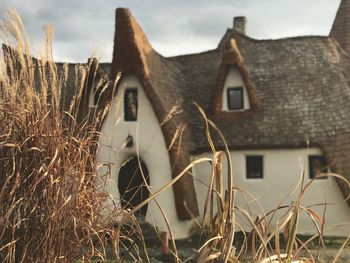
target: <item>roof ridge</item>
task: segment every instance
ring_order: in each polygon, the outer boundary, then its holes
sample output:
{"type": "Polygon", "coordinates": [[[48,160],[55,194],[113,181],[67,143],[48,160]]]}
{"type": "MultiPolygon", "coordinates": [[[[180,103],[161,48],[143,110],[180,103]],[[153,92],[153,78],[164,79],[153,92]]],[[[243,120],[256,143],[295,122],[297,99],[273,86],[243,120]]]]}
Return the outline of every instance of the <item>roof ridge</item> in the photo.
{"type": "Polygon", "coordinates": [[[308,39],[312,38],[317,39],[326,39],[330,38],[330,36],[324,35],[308,35],[292,36],[277,38],[258,39],[245,35],[236,31],[236,30],[228,28],[226,34],[229,33],[230,33],[245,39],[248,40],[255,42],[277,42],[291,40],[308,39]]]}
{"type": "Polygon", "coordinates": [[[218,48],[214,48],[216,49],[212,49],[208,50],[195,53],[184,54],[173,56],[167,57],[163,57],[163,58],[172,60],[173,59],[186,58],[190,57],[199,56],[207,54],[209,54],[213,53],[218,52],[218,48]]]}

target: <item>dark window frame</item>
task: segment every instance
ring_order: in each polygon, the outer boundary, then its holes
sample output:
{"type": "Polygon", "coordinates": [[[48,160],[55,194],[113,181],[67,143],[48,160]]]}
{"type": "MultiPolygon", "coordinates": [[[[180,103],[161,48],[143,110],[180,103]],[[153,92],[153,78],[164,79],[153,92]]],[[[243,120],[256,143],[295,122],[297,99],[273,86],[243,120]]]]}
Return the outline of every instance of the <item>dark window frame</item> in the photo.
{"type": "Polygon", "coordinates": [[[309,179],[313,179],[320,180],[327,179],[329,178],[325,176],[323,177],[316,177],[316,171],[314,171],[313,166],[314,166],[313,163],[317,161],[318,162],[320,163],[321,167],[320,166],[321,170],[320,169],[319,173],[328,173],[330,168],[329,167],[327,164],[325,157],[322,155],[309,155],[308,158],[309,177],[309,179]]]}
{"type": "Polygon", "coordinates": [[[93,106],[97,107],[99,103],[102,95],[102,92],[104,88],[107,84],[107,81],[105,81],[95,89],[93,89],[93,106]]]}
{"type": "Polygon", "coordinates": [[[264,156],[262,155],[247,155],[245,156],[246,168],[246,179],[250,180],[259,179],[264,179],[264,156]],[[255,171],[250,170],[252,169],[252,164],[250,163],[254,157],[254,159],[259,159],[259,161],[261,161],[260,165],[259,170],[258,172],[254,170],[255,171]],[[252,177],[249,175],[253,173],[257,173],[261,174],[262,175],[258,177],[254,176],[252,177]],[[249,160],[250,158],[250,162],[249,160]]]}
{"type": "Polygon", "coordinates": [[[227,106],[228,110],[243,110],[244,108],[244,90],[242,86],[238,86],[240,87],[228,87],[227,90],[227,95],[226,93],[227,99],[227,106]],[[234,105],[231,105],[230,100],[230,91],[239,91],[241,92],[240,101],[240,107],[234,107],[234,105]]]}
{"type": "Polygon", "coordinates": [[[138,89],[136,88],[126,88],[124,92],[124,121],[137,121],[138,117],[138,89]],[[133,114],[131,111],[131,107],[129,104],[128,99],[128,95],[129,93],[133,93],[136,94],[136,113],[133,114]]]}

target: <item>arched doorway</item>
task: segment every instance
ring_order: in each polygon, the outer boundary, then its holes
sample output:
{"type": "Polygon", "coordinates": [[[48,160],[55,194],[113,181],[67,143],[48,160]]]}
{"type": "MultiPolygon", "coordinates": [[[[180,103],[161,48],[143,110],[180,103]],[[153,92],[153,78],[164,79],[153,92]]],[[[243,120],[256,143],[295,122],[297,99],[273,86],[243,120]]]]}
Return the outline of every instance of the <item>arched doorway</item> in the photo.
{"type": "MultiPolygon", "coordinates": [[[[140,203],[149,197],[148,187],[150,183],[149,175],[148,170],[144,162],[136,156],[132,156],[123,163],[119,171],[118,183],[118,187],[120,195],[121,205],[124,209],[132,209],[140,203]]],[[[148,205],[147,204],[136,212],[135,216],[143,218],[146,214],[148,205]]]]}

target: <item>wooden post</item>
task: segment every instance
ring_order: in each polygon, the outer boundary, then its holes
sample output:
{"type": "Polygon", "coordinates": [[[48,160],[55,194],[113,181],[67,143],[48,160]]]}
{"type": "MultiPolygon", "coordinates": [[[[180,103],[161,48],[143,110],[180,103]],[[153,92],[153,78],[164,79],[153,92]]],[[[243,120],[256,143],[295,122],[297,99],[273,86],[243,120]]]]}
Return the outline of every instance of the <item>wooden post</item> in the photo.
{"type": "Polygon", "coordinates": [[[163,255],[167,255],[169,254],[169,250],[168,239],[167,233],[168,232],[165,231],[161,232],[161,236],[162,248],[162,253],[163,255]]]}

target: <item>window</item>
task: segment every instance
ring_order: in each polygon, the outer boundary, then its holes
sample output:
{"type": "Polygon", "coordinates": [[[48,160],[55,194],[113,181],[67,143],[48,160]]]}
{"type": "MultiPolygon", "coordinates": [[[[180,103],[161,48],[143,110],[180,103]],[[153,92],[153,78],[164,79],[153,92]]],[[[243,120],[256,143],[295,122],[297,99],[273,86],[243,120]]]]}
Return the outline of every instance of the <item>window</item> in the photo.
{"type": "Polygon", "coordinates": [[[228,110],[239,110],[244,108],[243,101],[243,88],[241,87],[235,87],[231,88],[228,88],[227,91],[227,104],[228,110]]]}
{"type": "Polygon", "coordinates": [[[124,95],[124,120],[127,121],[135,121],[137,120],[138,108],[138,93],[136,88],[131,88],[133,89],[126,89],[124,95]]]}
{"type": "Polygon", "coordinates": [[[104,89],[108,83],[107,81],[104,81],[101,85],[100,84],[94,92],[94,98],[93,96],[94,101],[94,105],[98,105],[100,101],[102,94],[102,93],[104,89]]]}
{"type": "MultiPolygon", "coordinates": [[[[309,175],[310,179],[315,178],[318,174],[322,173],[326,173],[329,172],[329,168],[326,163],[326,161],[324,157],[320,155],[313,155],[309,156],[309,175]]],[[[327,177],[319,177],[321,178],[316,178],[319,179],[327,179],[327,177]]]]}
{"type": "Polygon", "coordinates": [[[263,156],[246,156],[246,175],[247,179],[256,179],[263,178],[263,156]]]}
{"type": "Polygon", "coordinates": [[[96,108],[100,102],[102,95],[102,93],[105,88],[108,84],[107,80],[106,82],[105,80],[104,82],[96,87],[91,87],[90,93],[89,96],[89,107],[92,108],[96,108]]]}

